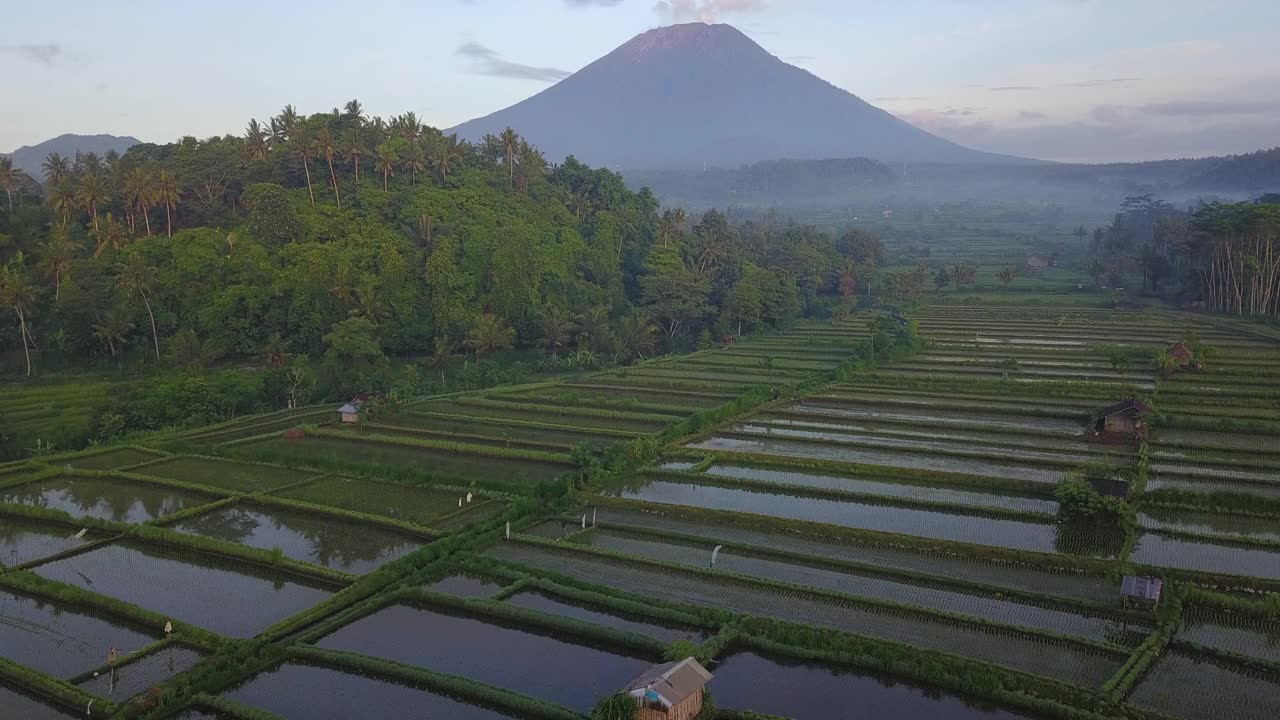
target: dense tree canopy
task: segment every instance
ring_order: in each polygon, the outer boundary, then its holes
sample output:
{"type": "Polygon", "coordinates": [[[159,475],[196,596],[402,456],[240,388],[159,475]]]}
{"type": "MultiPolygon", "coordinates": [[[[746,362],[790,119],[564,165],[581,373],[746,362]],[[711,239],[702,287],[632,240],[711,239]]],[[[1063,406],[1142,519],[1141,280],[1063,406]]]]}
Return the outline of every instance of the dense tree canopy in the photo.
{"type": "Polygon", "coordinates": [[[884,257],[876,237],[855,232],[839,238],[772,218],[735,225],[715,210],[693,218],[677,208],[663,211],[647,188],[633,193],[614,172],[585,166],[571,157],[553,167],[513,129],[472,145],[423,125],[411,112],[391,119],[367,118],[356,100],[329,113],[305,116],[289,106],[265,122],[250,121],[244,135],[134,146],[126,155],[49,157],[44,164],[44,203],[16,196],[14,207],[0,206],[0,294],[9,320],[0,329],[8,370],[38,373],[45,368],[107,364],[130,369],[202,366],[217,360],[260,363],[280,376],[270,387],[280,408],[293,401],[313,366],[318,398],[379,389],[391,382],[387,360],[469,352],[478,358],[508,347],[539,347],[550,356],[584,351],[606,363],[692,347],[700,335],[735,335],[784,324],[804,313],[826,317],[884,257]]]}

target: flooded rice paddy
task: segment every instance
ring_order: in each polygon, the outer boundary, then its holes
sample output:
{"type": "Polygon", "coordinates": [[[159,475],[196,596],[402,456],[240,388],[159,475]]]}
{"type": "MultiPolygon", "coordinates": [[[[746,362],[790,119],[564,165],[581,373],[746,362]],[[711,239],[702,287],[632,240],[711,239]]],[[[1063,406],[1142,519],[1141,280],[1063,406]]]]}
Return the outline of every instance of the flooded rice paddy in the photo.
{"type": "Polygon", "coordinates": [[[1054,553],[1057,534],[1054,524],[950,514],[943,512],[878,505],[688,483],[653,481],[638,489],[625,491],[623,497],[650,502],[755,514],[892,533],[909,534],[936,539],[1054,553]]]}
{"type": "Polygon", "coordinates": [[[722,707],[790,717],[794,720],[831,720],[847,712],[850,717],[891,718],[898,720],[1011,720],[1028,716],[993,707],[985,707],[938,690],[893,680],[887,677],[816,665],[775,659],[752,652],[741,652],[729,656],[713,667],[714,678],[712,686],[716,702],[722,707]]]}
{"type": "Polygon", "coordinates": [[[642,659],[522,629],[410,606],[390,606],[342,628],[319,641],[319,647],[378,656],[448,674],[459,675],[569,707],[580,712],[588,711],[600,697],[616,691],[645,669],[656,659],[642,659]]]}
{"type": "Polygon", "coordinates": [[[353,574],[364,574],[382,565],[423,547],[426,541],[401,533],[336,517],[290,510],[245,504],[221,508],[174,525],[175,530],[263,549],[279,548],[286,557],[353,574]]]}
{"type": "Polygon", "coordinates": [[[683,639],[700,642],[709,637],[709,633],[701,629],[689,627],[677,627],[659,624],[654,621],[624,614],[611,609],[599,609],[566,601],[538,591],[524,591],[511,596],[505,602],[518,607],[571,618],[624,631],[632,632],[666,642],[683,639]]]}
{"type": "Polygon", "coordinates": [[[1005,463],[945,454],[931,455],[895,450],[832,445],[806,442],[768,439],[764,440],[717,436],[691,443],[687,446],[692,449],[749,453],[771,456],[833,461],[869,465],[877,465],[909,469],[974,475],[1054,484],[1065,476],[1065,469],[1049,469],[1026,464],[1005,463]]]}
{"type": "Polygon", "coordinates": [[[104,672],[79,684],[83,690],[120,703],[195,665],[202,657],[200,653],[181,647],[167,647],[156,651],[146,657],[131,661],[111,671],[104,672]]]}
{"type": "Polygon", "coordinates": [[[286,663],[274,669],[260,674],[226,693],[228,699],[285,717],[313,720],[349,720],[353,718],[388,720],[411,717],[456,720],[511,720],[512,716],[472,705],[421,689],[388,681],[306,664],[286,663]]]}
{"type": "Polygon", "coordinates": [[[59,476],[0,490],[0,503],[20,504],[65,512],[76,517],[90,517],[117,522],[140,523],[154,520],[181,510],[211,502],[215,496],[138,481],[114,478],[59,476]]]}
{"type": "Polygon", "coordinates": [[[66,609],[35,597],[0,591],[0,648],[7,659],[56,677],[66,679],[105,664],[112,647],[126,652],[143,648],[162,635],[162,628],[156,627],[153,632],[144,632],[116,620],[88,613],[66,609]]]}
{"type": "Polygon", "coordinates": [[[767,469],[725,464],[714,464],[705,471],[706,475],[797,487],[847,492],[864,495],[952,504],[961,506],[997,508],[1050,515],[1057,512],[1057,502],[1050,500],[957,489],[953,487],[895,482],[888,479],[865,479],[827,474],[767,469]]]}
{"type": "Polygon", "coordinates": [[[180,553],[143,546],[113,544],[34,568],[34,572],[46,578],[66,583],[124,601],[214,632],[235,637],[248,637],[257,634],[269,626],[318,603],[331,595],[334,590],[288,576],[278,571],[204,554],[180,553]]]}
{"type": "Polygon", "coordinates": [[[7,516],[0,516],[0,567],[13,567],[73,549],[95,538],[97,534],[87,534],[81,538],[75,537],[79,530],[69,526],[7,516]]]}

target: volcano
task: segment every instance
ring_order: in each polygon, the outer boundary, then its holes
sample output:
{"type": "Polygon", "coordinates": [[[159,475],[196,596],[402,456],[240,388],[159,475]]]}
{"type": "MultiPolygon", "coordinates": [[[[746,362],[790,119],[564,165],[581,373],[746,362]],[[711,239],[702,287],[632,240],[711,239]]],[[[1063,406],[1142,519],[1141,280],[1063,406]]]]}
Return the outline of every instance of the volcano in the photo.
{"type": "Polygon", "coordinates": [[[549,160],[557,162],[570,153],[586,163],[620,169],[732,167],[764,160],[866,157],[882,161],[979,164],[1027,161],[966,148],[926,132],[800,68],[780,60],[731,25],[691,23],[653,29],[638,36],[547,89],[503,110],[469,121],[447,131],[473,141],[511,127],[545,152],[549,160]]]}

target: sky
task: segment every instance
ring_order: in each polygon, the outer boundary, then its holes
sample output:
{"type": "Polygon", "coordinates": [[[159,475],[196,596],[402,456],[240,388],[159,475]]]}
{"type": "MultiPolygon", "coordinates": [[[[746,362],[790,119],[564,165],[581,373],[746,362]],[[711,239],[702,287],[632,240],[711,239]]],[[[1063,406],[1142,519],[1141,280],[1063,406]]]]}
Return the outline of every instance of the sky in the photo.
{"type": "Polygon", "coordinates": [[[0,151],[68,133],[132,135],[151,143],[240,132],[251,117],[264,120],[289,103],[305,113],[323,112],[357,97],[371,114],[389,116],[413,109],[425,123],[444,128],[502,108],[539,91],[649,28],[676,22],[713,21],[732,23],[772,53],[932,132],[979,149],[1054,160],[1086,162],[1131,161],[1237,153],[1280,145],[1280,53],[1275,52],[1280,5],[1276,0],[488,0],[242,1],[200,3],[54,0],[12,4],[0,25],[0,151]]]}

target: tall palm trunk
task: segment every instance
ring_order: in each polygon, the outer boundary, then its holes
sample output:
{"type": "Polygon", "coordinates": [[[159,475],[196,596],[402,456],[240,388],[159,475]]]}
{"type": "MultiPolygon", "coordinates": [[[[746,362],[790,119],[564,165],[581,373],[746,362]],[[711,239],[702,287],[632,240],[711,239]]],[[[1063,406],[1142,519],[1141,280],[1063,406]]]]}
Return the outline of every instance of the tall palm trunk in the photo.
{"type": "Polygon", "coordinates": [[[158,347],[158,336],[154,316],[146,293],[139,290],[139,294],[141,295],[148,313],[153,336],[153,342],[156,359],[160,361],[160,355],[158,347]]]}
{"type": "Polygon", "coordinates": [[[140,211],[144,219],[147,235],[149,238],[152,234],[151,227],[149,221],[149,209],[146,204],[140,204],[140,211]]]}
{"type": "Polygon", "coordinates": [[[384,175],[384,192],[388,190],[388,171],[384,169],[383,173],[384,175]]]}
{"type": "Polygon", "coordinates": [[[303,155],[304,170],[311,204],[314,205],[315,202],[309,170],[309,160],[307,156],[303,155]]]}
{"type": "Polygon", "coordinates": [[[356,184],[358,191],[359,175],[359,154],[355,154],[353,157],[354,161],[354,180],[356,184]]]}
{"type": "Polygon", "coordinates": [[[341,210],[341,202],[339,190],[339,186],[334,169],[331,157],[330,158],[326,158],[331,175],[331,181],[333,185],[337,207],[341,210]]]}
{"type": "Polygon", "coordinates": [[[172,205],[166,201],[165,207],[166,207],[167,235],[168,237],[172,237],[172,222],[171,215],[172,205]]]}
{"type": "Polygon", "coordinates": [[[97,207],[96,203],[90,203],[90,210],[92,215],[93,227],[95,232],[97,232],[99,227],[97,207]]]}
{"type": "Polygon", "coordinates": [[[60,279],[61,271],[60,267],[55,267],[55,303],[59,301],[60,297],[60,279]]]}
{"type": "Polygon", "coordinates": [[[30,377],[32,373],[32,367],[27,338],[28,334],[26,328],[25,315],[20,306],[16,305],[14,307],[20,322],[20,334],[23,347],[26,364],[26,376],[30,377]]]}
{"type": "Polygon", "coordinates": [[[13,211],[13,207],[12,190],[6,187],[6,193],[8,198],[8,202],[9,214],[12,215],[13,211]]]}

